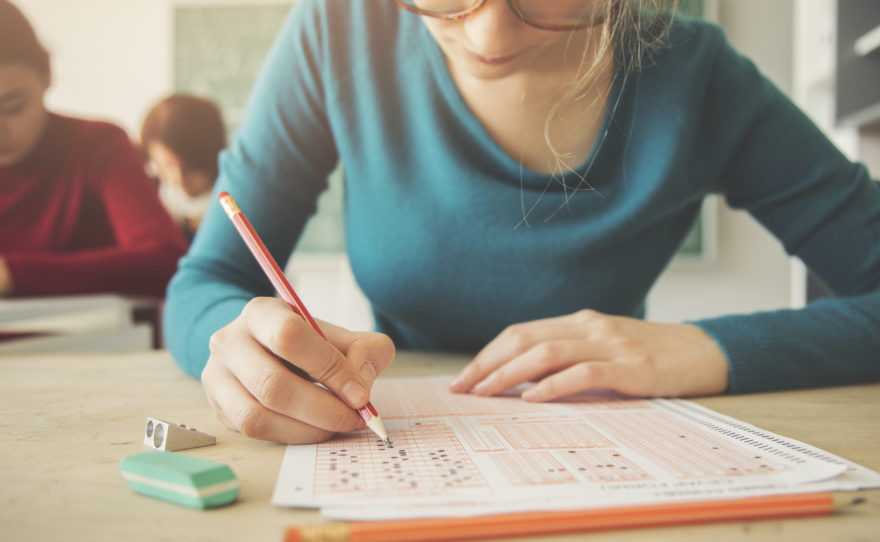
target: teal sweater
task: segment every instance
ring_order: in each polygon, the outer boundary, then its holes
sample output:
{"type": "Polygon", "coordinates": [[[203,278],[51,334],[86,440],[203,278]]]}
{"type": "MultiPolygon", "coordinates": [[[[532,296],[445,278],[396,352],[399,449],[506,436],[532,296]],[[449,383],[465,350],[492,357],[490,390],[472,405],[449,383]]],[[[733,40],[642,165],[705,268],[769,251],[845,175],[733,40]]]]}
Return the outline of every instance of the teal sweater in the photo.
{"type": "MultiPolygon", "coordinates": [[[[716,26],[680,20],[673,28],[669,46],[624,85],[617,85],[618,105],[607,112],[600,142],[578,172],[592,190],[571,191],[580,180],[573,174],[558,178],[526,169],[500,149],[462,100],[437,46],[417,16],[402,11],[389,0],[303,0],[287,20],[266,61],[233,144],[221,156],[218,189],[234,195],[279,263],[289,258],[335,163],[341,159],[345,173],[346,247],[357,282],[372,304],[378,330],[390,334],[399,348],[477,351],[509,324],[590,308],[610,314],[643,317],[646,295],[687,235],[707,194],[720,193],[731,207],[746,210],[781,241],[788,253],[799,256],[837,295],[797,310],[781,310],[695,321],[723,348],[731,367],[730,392],[846,383],[880,379],[880,187],[861,165],[850,163],[805,116],[748,61],[732,49],[716,26]]],[[[209,335],[235,318],[249,298],[274,292],[218,205],[212,206],[169,288],[164,329],[167,344],[184,370],[197,376],[207,361],[209,335]]]]}

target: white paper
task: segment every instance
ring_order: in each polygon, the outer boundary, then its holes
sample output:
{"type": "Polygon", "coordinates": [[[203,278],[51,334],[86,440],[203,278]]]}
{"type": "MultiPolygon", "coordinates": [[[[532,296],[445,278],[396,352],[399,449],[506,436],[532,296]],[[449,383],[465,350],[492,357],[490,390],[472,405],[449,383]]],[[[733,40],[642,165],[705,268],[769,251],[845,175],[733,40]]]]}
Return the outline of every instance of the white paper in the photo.
{"type": "Polygon", "coordinates": [[[555,403],[526,403],[516,393],[490,398],[449,393],[449,377],[408,379],[379,379],[374,386],[373,402],[382,417],[394,446],[390,448],[369,431],[345,434],[318,445],[288,446],[272,500],[275,505],[318,508],[327,516],[343,519],[384,519],[436,516],[460,516],[533,510],[612,506],[865,487],[880,487],[880,475],[808,445],[763,430],[685,400],[633,399],[602,391],[586,392],[555,403]]]}

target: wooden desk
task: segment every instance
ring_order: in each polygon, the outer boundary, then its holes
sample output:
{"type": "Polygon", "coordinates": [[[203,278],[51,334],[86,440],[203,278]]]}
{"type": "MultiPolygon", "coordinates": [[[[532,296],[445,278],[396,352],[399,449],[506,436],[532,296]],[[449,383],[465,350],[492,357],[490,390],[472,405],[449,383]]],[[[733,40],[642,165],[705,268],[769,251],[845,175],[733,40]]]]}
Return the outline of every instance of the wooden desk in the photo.
{"type": "MultiPolygon", "coordinates": [[[[318,512],[279,508],[269,504],[285,446],[250,440],[225,428],[212,414],[198,381],[183,375],[165,351],[117,354],[38,354],[0,357],[0,540],[130,540],[252,540],[281,541],[285,527],[297,521],[319,521],[318,512]],[[142,435],[146,416],[182,423],[217,436],[217,445],[185,452],[228,464],[243,483],[239,501],[229,507],[208,511],[191,510],[132,493],[120,475],[119,462],[125,456],[144,451],[142,435]]],[[[849,387],[700,399],[701,404],[769,430],[819,447],[880,471],[880,384],[849,387]]],[[[868,503],[832,517],[733,523],[598,533],[588,536],[591,541],[629,541],[836,540],[874,540],[880,530],[880,490],[865,491],[868,503]]],[[[462,358],[402,353],[386,376],[451,374],[464,364],[462,358]]],[[[551,538],[557,542],[584,538],[573,535],[551,538]]]]}

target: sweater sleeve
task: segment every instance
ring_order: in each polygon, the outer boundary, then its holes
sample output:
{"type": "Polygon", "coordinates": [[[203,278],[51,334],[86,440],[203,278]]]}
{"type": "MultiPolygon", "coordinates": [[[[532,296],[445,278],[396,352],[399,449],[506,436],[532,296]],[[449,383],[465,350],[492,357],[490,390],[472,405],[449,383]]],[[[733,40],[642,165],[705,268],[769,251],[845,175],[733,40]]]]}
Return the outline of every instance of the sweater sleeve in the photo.
{"type": "Polygon", "coordinates": [[[15,296],[58,295],[77,293],[114,292],[126,294],[162,297],[169,281],[176,268],[177,261],[185,251],[185,242],[158,198],[155,188],[144,171],[142,163],[126,133],[118,127],[104,125],[94,140],[75,142],[77,153],[89,154],[83,174],[86,178],[84,192],[73,196],[87,199],[94,198],[102,208],[111,229],[112,244],[104,246],[63,251],[54,250],[13,252],[3,255],[12,273],[15,296]]]}
{"type": "Polygon", "coordinates": [[[746,210],[779,239],[787,253],[798,257],[836,294],[796,310],[781,310],[706,319],[695,322],[719,343],[728,358],[731,370],[729,392],[742,392],[853,383],[880,379],[880,186],[861,164],[851,164],[792,102],[760,74],[752,64],[725,46],[717,61],[706,108],[712,131],[723,132],[722,139],[731,150],[721,176],[720,189],[731,207],[746,210]]]}
{"type": "MultiPolygon", "coordinates": [[[[236,199],[273,256],[282,267],[288,260],[307,220],[315,211],[317,198],[327,185],[327,176],[336,164],[337,154],[325,112],[321,57],[325,32],[321,15],[322,3],[303,0],[291,11],[268,56],[250,98],[245,117],[230,148],[221,154],[220,175],[214,192],[227,191],[236,199]]],[[[272,287],[215,200],[207,212],[190,249],[170,285],[164,316],[164,337],[177,362],[189,374],[198,377],[207,361],[210,336],[237,316],[253,296],[273,296],[272,287]]]]}

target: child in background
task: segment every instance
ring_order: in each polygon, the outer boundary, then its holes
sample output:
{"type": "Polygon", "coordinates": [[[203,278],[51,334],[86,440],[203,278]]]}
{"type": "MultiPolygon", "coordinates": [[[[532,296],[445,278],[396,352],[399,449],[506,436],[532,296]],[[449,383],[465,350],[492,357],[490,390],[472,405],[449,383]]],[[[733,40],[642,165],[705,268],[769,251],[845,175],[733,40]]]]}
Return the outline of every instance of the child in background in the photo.
{"type": "Polygon", "coordinates": [[[113,124],[58,115],[47,110],[43,100],[51,81],[50,58],[31,26],[19,9],[7,0],[0,0],[0,296],[34,296],[108,292],[163,297],[166,286],[187,246],[156,194],[155,188],[145,172],[135,146],[124,131],[113,124]]]}
{"type": "Polygon", "coordinates": [[[217,156],[226,144],[225,128],[220,110],[213,102],[193,95],[175,94],[160,101],[148,112],[141,130],[141,147],[159,183],[159,197],[183,232],[187,240],[191,240],[211,200],[211,191],[218,173],[217,156]]]}

